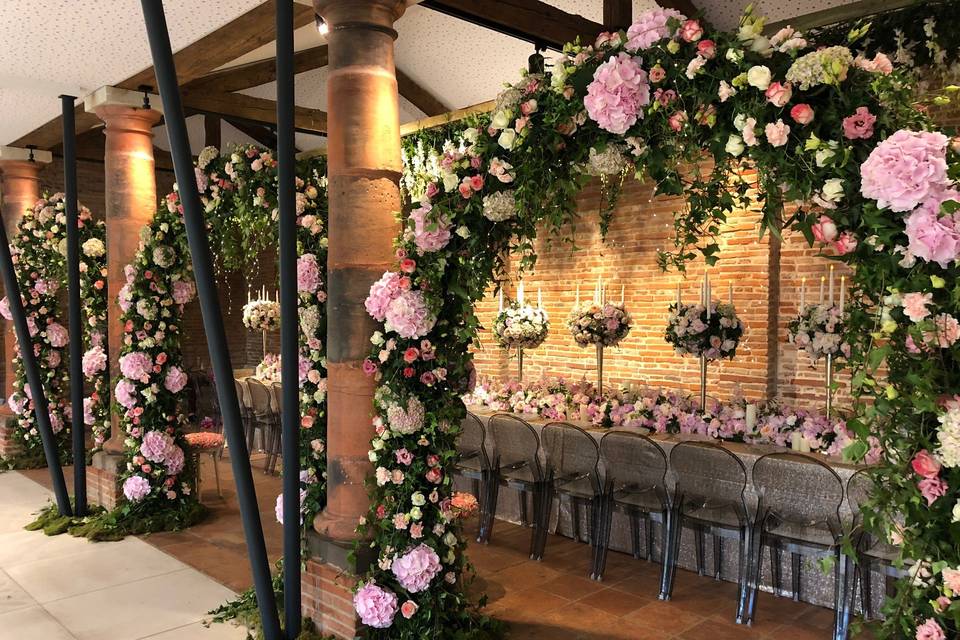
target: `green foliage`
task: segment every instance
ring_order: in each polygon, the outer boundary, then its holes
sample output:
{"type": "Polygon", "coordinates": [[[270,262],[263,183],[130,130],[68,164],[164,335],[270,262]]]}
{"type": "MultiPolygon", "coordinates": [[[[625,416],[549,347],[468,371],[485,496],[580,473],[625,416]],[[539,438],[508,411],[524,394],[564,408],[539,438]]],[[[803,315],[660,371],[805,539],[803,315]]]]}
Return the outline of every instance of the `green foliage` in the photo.
{"type": "Polygon", "coordinates": [[[86,538],[92,541],[118,541],[129,535],[137,535],[180,530],[198,523],[203,520],[207,513],[206,507],[196,502],[183,502],[159,511],[150,511],[139,506],[126,503],[111,511],[95,506],[90,507],[88,515],[84,517],[68,516],[61,516],[56,505],[52,504],[41,510],[34,521],[25,526],[25,530],[40,531],[49,536],[67,533],[73,536],[86,538]]]}

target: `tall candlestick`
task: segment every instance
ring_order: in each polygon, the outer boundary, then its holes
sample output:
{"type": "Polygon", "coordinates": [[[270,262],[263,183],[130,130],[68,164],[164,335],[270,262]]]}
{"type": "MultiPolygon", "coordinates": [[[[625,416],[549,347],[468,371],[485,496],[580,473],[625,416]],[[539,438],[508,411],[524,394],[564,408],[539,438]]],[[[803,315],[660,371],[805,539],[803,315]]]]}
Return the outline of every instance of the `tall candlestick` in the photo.
{"type": "Polygon", "coordinates": [[[521,305],[523,304],[524,292],[524,285],[522,280],[520,280],[518,288],[518,301],[521,305]]]}
{"type": "Polygon", "coordinates": [[[711,284],[709,278],[709,274],[707,273],[705,278],[706,290],[705,296],[706,298],[705,304],[706,308],[706,316],[708,320],[711,318],[711,297],[712,299],[711,284]]]}
{"type": "Polygon", "coordinates": [[[499,291],[499,312],[503,312],[503,290],[502,285],[499,291]]]}
{"type": "Polygon", "coordinates": [[[579,307],[580,303],[580,284],[578,280],[576,288],[576,306],[579,307]]]}
{"type": "Polygon", "coordinates": [[[829,287],[828,285],[829,293],[829,304],[832,306],[834,303],[834,266],[831,264],[829,272],[829,287]]]}
{"type": "Polygon", "coordinates": [[[681,284],[678,280],[677,286],[677,290],[676,303],[678,310],[682,303],[681,298],[681,284]]]}
{"type": "Polygon", "coordinates": [[[537,307],[541,309],[542,309],[542,293],[540,288],[538,285],[537,296],[537,307]]]}
{"type": "Polygon", "coordinates": [[[729,290],[728,292],[729,294],[729,303],[732,307],[733,303],[733,285],[731,281],[728,286],[729,290]]]}
{"type": "Polygon", "coordinates": [[[801,278],[801,288],[800,305],[801,313],[805,306],[805,295],[806,281],[806,277],[801,278]]]}
{"type": "Polygon", "coordinates": [[[823,304],[824,300],[824,292],[826,277],[821,275],[820,285],[819,300],[819,304],[823,304]]]}
{"type": "Polygon", "coordinates": [[[839,306],[842,312],[844,307],[845,299],[845,276],[841,276],[840,285],[840,291],[839,306]]]}

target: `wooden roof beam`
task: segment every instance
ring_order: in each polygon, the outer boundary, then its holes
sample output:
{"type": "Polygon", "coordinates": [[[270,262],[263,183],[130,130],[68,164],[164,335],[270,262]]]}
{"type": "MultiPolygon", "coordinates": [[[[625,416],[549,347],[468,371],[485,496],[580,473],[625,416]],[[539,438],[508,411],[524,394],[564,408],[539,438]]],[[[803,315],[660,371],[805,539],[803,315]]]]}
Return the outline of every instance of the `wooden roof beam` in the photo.
{"type": "Polygon", "coordinates": [[[786,26],[790,26],[801,31],[805,31],[838,23],[857,19],[883,12],[899,9],[915,4],[915,0],[860,0],[853,2],[796,17],[767,24],[764,30],[766,34],[771,34],[786,26]]]}
{"type": "Polygon", "coordinates": [[[400,69],[396,67],[396,75],[399,94],[419,109],[428,116],[435,116],[448,112],[449,108],[421,85],[416,82],[400,69]]]}
{"type": "Polygon", "coordinates": [[[660,7],[667,9],[674,9],[680,12],[689,18],[697,16],[700,12],[691,0],[655,0],[660,7]]]}
{"type": "MultiPolygon", "coordinates": [[[[276,80],[276,58],[268,59],[213,72],[200,77],[191,82],[188,88],[197,88],[213,92],[229,92],[238,91],[262,85],[276,80]]],[[[328,49],[326,44],[314,47],[294,53],[294,73],[298,74],[326,66],[328,62],[328,49]]]]}
{"type": "MultiPolygon", "coordinates": [[[[242,120],[276,126],[276,101],[248,96],[236,93],[223,93],[192,90],[183,93],[183,103],[185,108],[207,114],[215,114],[230,119],[242,120]]],[[[294,113],[296,130],[304,132],[318,134],[327,134],[327,115],[324,111],[297,106],[294,113]]]]}

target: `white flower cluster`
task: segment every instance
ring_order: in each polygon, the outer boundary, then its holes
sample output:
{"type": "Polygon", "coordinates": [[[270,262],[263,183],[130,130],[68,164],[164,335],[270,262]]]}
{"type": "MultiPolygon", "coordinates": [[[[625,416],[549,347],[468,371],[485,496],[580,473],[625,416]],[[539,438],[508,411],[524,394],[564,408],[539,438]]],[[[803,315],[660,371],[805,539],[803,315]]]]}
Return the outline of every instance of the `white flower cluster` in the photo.
{"type": "Polygon", "coordinates": [[[499,345],[504,349],[519,348],[530,349],[538,347],[547,338],[549,327],[549,320],[545,310],[515,302],[498,314],[493,324],[493,334],[499,345]]]}
{"type": "Polygon", "coordinates": [[[960,403],[954,402],[947,412],[939,417],[940,427],[938,433],[939,446],[937,450],[937,454],[943,465],[952,468],[960,466],[960,403]]]}
{"type": "Polygon", "coordinates": [[[807,54],[797,59],[786,72],[786,80],[795,85],[799,85],[799,89],[804,91],[821,84],[838,84],[846,79],[847,73],[854,60],[852,53],[848,48],[841,46],[833,46],[824,48],[807,54]]]}
{"type": "Polygon", "coordinates": [[[277,330],[280,325],[280,307],[279,303],[268,300],[254,300],[247,303],[243,308],[243,316],[242,318],[244,326],[252,330],[267,331],[277,330]]]}
{"type": "Polygon", "coordinates": [[[624,148],[618,145],[612,144],[600,151],[592,146],[589,151],[589,158],[586,169],[586,173],[591,176],[618,175],[627,167],[627,161],[624,155],[624,148]]]}
{"type": "Polygon", "coordinates": [[[483,197],[483,216],[489,220],[494,222],[498,222],[513,218],[516,214],[516,208],[513,190],[506,190],[491,193],[483,197]]]}

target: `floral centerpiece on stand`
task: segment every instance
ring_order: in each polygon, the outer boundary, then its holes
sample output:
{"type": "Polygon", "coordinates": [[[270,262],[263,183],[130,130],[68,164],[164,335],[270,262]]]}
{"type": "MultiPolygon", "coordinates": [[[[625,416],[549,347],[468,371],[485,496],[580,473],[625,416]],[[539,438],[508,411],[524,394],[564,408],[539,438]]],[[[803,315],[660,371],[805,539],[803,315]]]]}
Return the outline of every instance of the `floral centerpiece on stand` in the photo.
{"type": "Polygon", "coordinates": [[[846,357],[850,356],[850,346],[844,337],[844,324],[843,311],[840,306],[823,303],[806,306],[795,319],[788,324],[788,338],[790,342],[806,352],[814,364],[825,355],[837,356],[838,354],[846,357]]]}
{"type": "Polygon", "coordinates": [[[281,358],[276,354],[268,353],[263,358],[261,362],[255,367],[255,376],[259,379],[270,382],[280,382],[281,378],[281,358]]]}
{"type": "Polygon", "coordinates": [[[568,327],[575,341],[579,346],[584,347],[594,344],[605,347],[610,346],[617,346],[629,333],[632,321],[630,314],[625,309],[623,302],[608,302],[599,303],[593,302],[577,306],[572,310],[568,318],[568,327]]]}
{"type": "Polygon", "coordinates": [[[677,354],[683,356],[705,357],[709,361],[725,358],[730,359],[735,357],[736,351],[743,334],[743,326],[736,314],[734,305],[711,301],[709,313],[705,304],[671,304],[665,337],[666,341],[673,346],[677,354]]]}
{"type": "Polygon", "coordinates": [[[244,326],[251,330],[268,332],[278,330],[280,326],[280,306],[278,302],[267,299],[258,299],[250,301],[244,305],[242,319],[244,326]]]}
{"type": "Polygon", "coordinates": [[[547,313],[544,309],[523,304],[522,302],[515,301],[498,313],[493,325],[493,334],[499,346],[505,349],[530,349],[538,347],[546,339],[549,329],[549,321],[547,313]]]}

